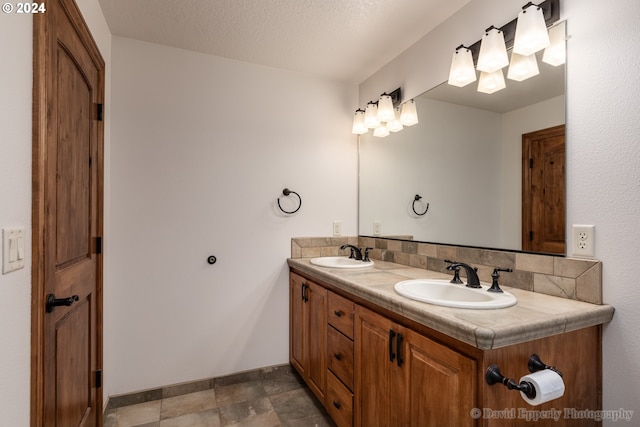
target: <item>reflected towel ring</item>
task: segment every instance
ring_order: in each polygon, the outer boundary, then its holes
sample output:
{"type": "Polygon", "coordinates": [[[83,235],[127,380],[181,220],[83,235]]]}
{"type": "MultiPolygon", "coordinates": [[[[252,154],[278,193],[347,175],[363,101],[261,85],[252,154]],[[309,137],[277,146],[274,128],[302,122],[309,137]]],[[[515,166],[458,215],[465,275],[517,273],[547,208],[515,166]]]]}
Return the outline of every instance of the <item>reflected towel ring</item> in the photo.
{"type": "Polygon", "coordinates": [[[294,194],[298,197],[299,201],[298,206],[295,210],[291,211],[287,211],[281,207],[280,203],[280,198],[277,199],[277,203],[280,210],[286,214],[293,214],[295,213],[301,208],[302,202],[300,195],[296,192],[288,189],[289,188],[285,188],[284,190],[283,188],[282,194],[285,196],[289,196],[290,194],[294,194]]]}
{"type": "Polygon", "coordinates": [[[415,206],[416,202],[421,200],[422,198],[423,197],[417,194],[416,194],[412,203],[412,209],[415,214],[419,216],[422,216],[426,214],[429,209],[429,203],[426,203],[426,209],[421,213],[417,212],[415,206]]]}

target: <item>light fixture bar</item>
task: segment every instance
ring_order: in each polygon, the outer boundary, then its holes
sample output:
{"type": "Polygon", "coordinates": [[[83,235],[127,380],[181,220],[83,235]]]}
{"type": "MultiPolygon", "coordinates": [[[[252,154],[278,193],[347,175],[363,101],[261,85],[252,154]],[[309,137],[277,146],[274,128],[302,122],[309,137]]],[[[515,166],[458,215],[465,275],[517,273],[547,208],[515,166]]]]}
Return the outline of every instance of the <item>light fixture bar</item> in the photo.
{"type": "MultiPolygon", "coordinates": [[[[549,27],[560,19],[560,0],[545,0],[537,6],[542,8],[546,26],[549,27]]],[[[498,29],[503,32],[506,46],[507,49],[512,48],[514,43],[517,20],[517,17],[498,29]]],[[[476,66],[478,58],[481,43],[481,39],[467,48],[471,51],[474,64],[476,66]]]]}

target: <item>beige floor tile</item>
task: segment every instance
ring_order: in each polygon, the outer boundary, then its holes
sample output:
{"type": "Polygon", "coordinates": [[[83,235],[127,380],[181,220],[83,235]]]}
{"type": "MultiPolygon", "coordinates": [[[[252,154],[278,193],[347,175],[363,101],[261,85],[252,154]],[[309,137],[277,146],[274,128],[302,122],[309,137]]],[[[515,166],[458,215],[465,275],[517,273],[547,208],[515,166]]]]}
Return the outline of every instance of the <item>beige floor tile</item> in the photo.
{"type": "Polygon", "coordinates": [[[190,413],[196,413],[217,408],[215,392],[213,389],[205,390],[174,397],[163,399],[160,414],[162,419],[176,417],[190,413]]]}
{"type": "Polygon", "coordinates": [[[122,407],[115,410],[116,427],[130,427],[137,426],[148,423],[156,422],[160,420],[160,415],[161,401],[153,401],[139,404],[122,407]]]}
{"type": "Polygon", "coordinates": [[[186,414],[178,417],[164,419],[160,421],[160,427],[221,427],[219,414],[217,408],[204,411],[186,414]]]}

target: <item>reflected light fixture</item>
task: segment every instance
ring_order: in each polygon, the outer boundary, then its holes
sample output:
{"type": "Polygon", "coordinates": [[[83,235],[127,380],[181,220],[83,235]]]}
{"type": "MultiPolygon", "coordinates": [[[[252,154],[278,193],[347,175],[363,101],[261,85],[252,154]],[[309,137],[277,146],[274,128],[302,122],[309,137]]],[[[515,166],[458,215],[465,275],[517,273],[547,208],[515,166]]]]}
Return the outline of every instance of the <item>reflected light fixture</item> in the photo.
{"type": "Polygon", "coordinates": [[[492,73],[503,68],[509,64],[505,41],[503,32],[493,26],[492,26],[485,31],[485,33],[482,38],[476,69],[488,73],[492,73]]]}
{"type": "Polygon", "coordinates": [[[477,91],[485,93],[491,94],[505,88],[506,86],[502,69],[498,69],[492,73],[481,72],[480,75],[478,87],[477,91]]]}
{"type": "Polygon", "coordinates": [[[391,132],[397,132],[403,130],[403,125],[400,121],[400,107],[395,107],[394,110],[394,117],[391,121],[387,122],[387,129],[391,132]]]}
{"type": "Polygon", "coordinates": [[[374,136],[377,137],[385,137],[389,135],[389,131],[385,125],[383,124],[379,125],[381,126],[376,127],[373,133],[374,136]]]}
{"type": "Polygon", "coordinates": [[[565,23],[564,21],[549,29],[550,44],[544,51],[542,61],[553,66],[558,66],[564,64],[566,61],[565,23]]]}
{"type": "Polygon", "coordinates": [[[380,97],[378,101],[377,113],[377,117],[380,122],[388,122],[394,119],[395,113],[394,115],[394,111],[393,102],[391,96],[385,92],[380,97]]]}
{"type": "Polygon", "coordinates": [[[403,104],[402,107],[400,117],[400,122],[405,126],[412,126],[419,123],[415,101],[412,99],[403,104]]]}
{"type": "Polygon", "coordinates": [[[380,126],[380,122],[377,116],[377,104],[371,100],[367,105],[365,112],[364,123],[367,128],[374,129],[380,126]]]}
{"type": "Polygon", "coordinates": [[[518,16],[513,48],[513,52],[523,56],[528,56],[541,50],[550,45],[550,41],[544,17],[542,8],[530,2],[523,6],[523,9],[518,16]]]}
{"type": "Polygon", "coordinates": [[[459,87],[463,87],[473,82],[477,79],[471,50],[463,45],[459,45],[456,49],[453,55],[450,70],[448,84],[459,87]]]}
{"type": "Polygon", "coordinates": [[[368,128],[364,125],[364,119],[365,111],[359,108],[355,111],[354,119],[352,129],[352,133],[360,135],[368,132],[368,128]]]}
{"type": "Polygon", "coordinates": [[[512,52],[511,56],[511,60],[508,71],[507,78],[517,81],[522,81],[539,74],[539,70],[535,53],[527,56],[525,56],[512,52]]]}

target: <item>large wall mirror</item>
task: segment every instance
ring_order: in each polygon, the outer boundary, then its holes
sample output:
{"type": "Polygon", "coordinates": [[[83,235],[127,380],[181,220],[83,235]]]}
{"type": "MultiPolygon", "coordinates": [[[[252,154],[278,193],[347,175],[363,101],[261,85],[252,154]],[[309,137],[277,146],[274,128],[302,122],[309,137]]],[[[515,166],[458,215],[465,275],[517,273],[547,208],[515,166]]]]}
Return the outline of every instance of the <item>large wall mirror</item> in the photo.
{"type": "Polygon", "coordinates": [[[535,252],[565,254],[565,192],[564,183],[565,65],[554,67],[542,62],[540,51],[538,55],[539,75],[521,82],[506,80],[507,88],[491,95],[477,92],[477,82],[461,89],[444,83],[415,98],[420,123],[384,138],[373,137],[372,132],[359,136],[359,234],[438,243],[535,252]],[[544,149],[537,142],[542,140],[553,142],[544,149]]]}

